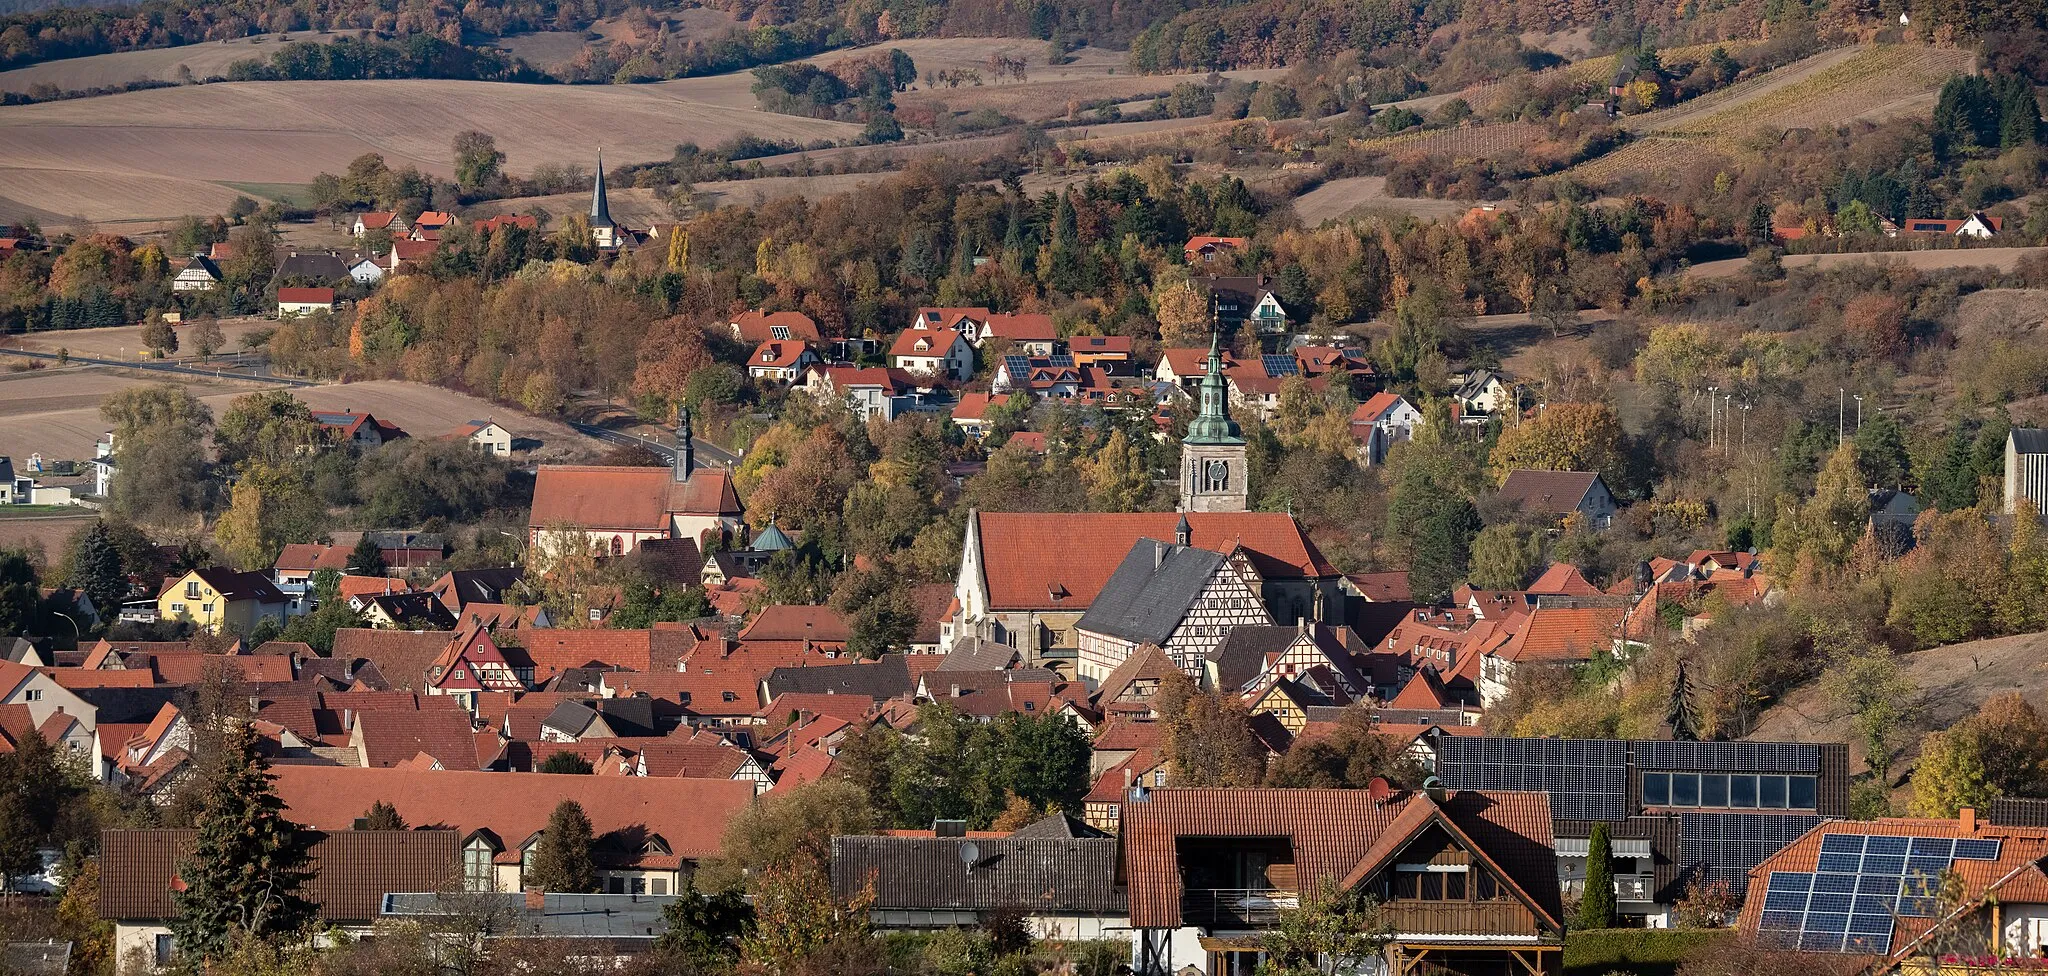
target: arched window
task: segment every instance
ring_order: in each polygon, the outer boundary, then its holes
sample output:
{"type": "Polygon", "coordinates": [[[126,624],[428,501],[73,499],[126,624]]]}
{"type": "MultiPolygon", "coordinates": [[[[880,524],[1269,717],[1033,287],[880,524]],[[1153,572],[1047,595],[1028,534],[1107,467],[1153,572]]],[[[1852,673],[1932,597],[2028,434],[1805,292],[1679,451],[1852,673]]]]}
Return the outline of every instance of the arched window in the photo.
{"type": "Polygon", "coordinates": [[[618,535],[613,535],[611,542],[611,554],[615,556],[619,556],[623,555],[625,551],[624,539],[618,535]]]}

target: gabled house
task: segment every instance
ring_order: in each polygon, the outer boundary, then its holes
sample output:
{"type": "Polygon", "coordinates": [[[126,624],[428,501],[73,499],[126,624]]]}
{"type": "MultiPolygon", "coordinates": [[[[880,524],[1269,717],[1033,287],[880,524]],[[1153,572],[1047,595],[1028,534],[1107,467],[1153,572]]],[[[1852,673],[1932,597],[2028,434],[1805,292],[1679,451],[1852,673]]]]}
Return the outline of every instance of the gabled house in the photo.
{"type": "Polygon", "coordinates": [[[806,342],[795,340],[767,340],[760,344],[748,360],[748,373],[754,380],[782,383],[792,383],[807,369],[821,361],[806,342]]]}
{"type": "Polygon", "coordinates": [[[1124,894],[1116,884],[1119,853],[1117,839],[1058,813],[1003,836],[839,836],[832,838],[830,873],[836,898],[873,897],[869,922],[882,931],[940,930],[973,925],[996,913],[1018,912],[1033,937],[1044,939],[1127,939],[1128,923],[1124,894]]]}
{"type": "Polygon", "coordinates": [[[488,631],[478,627],[455,635],[441,654],[426,670],[423,693],[454,696],[466,712],[476,710],[479,693],[488,692],[525,692],[529,681],[517,674],[488,631]]]}
{"type": "MultiPolygon", "coordinates": [[[[1210,353],[1209,348],[1197,347],[1169,347],[1160,350],[1160,358],[1154,369],[1154,378],[1160,382],[1173,384],[1188,392],[1192,393],[1205,374],[1206,360],[1210,353]]],[[[1238,367],[1238,361],[1232,352],[1220,350],[1220,357],[1226,373],[1238,367]]]]}
{"type": "Polygon", "coordinates": [[[483,420],[472,420],[458,428],[449,435],[453,439],[462,440],[481,453],[497,457],[509,457],[514,439],[509,431],[488,418],[483,420]]]}
{"type": "Polygon", "coordinates": [[[313,411],[313,418],[329,436],[339,441],[351,443],[364,448],[374,448],[394,440],[408,436],[400,427],[380,420],[370,413],[345,410],[341,411],[313,411]]]}
{"type": "Polygon", "coordinates": [[[334,289],[330,287],[282,287],[277,290],[276,314],[279,319],[293,318],[317,312],[330,312],[335,308],[336,302],[334,289]]]}
{"type": "Polygon", "coordinates": [[[529,521],[529,542],[550,554],[570,544],[596,544],[615,557],[627,554],[645,539],[734,539],[742,532],[744,511],[727,470],[697,467],[690,416],[686,407],[679,415],[673,462],[669,468],[557,465],[542,465],[537,473],[529,521]]]}
{"type": "Polygon", "coordinates": [[[826,366],[814,364],[806,369],[802,390],[827,403],[834,398],[842,399],[861,418],[877,417],[888,421],[923,404],[924,399],[917,391],[917,382],[901,369],[877,367],[864,368],[841,365],[826,366]]]}
{"type": "Polygon", "coordinates": [[[915,311],[913,318],[908,327],[909,331],[952,331],[958,333],[970,344],[978,344],[982,337],[982,331],[993,313],[987,307],[921,307],[915,311]]]}
{"type": "Polygon", "coordinates": [[[1285,332],[1288,326],[1287,311],[1274,292],[1266,275],[1253,276],[1202,275],[1192,278],[1190,284],[1211,303],[1216,320],[1226,332],[1248,325],[1264,336],[1285,332]]]}
{"type": "Polygon", "coordinates": [[[172,281],[173,292],[196,291],[211,291],[218,286],[223,276],[215,262],[204,254],[194,253],[172,281]]]}
{"type": "Polygon", "coordinates": [[[1133,343],[1129,336],[1112,336],[1078,335],[1068,338],[1068,349],[1077,366],[1101,368],[1105,373],[1114,376],[1131,374],[1133,362],[1133,343]]]}
{"type": "Polygon", "coordinates": [[[1184,518],[1173,545],[1144,537],[1136,542],[1075,626],[1078,637],[1078,677],[1097,684],[1105,679],[1141,645],[1159,646],[1184,671],[1199,678],[1207,657],[1237,625],[1269,625],[1273,622],[1256,589],[1229,554],[1191,546],[1192,532],[1184,518]]]}
{"type": "Polygon", "coordinates": [[[454,627],[456,619],[431,593],[415,592],[380,594],[363,599],[360,612],[366,622],[375,627],[400,630],[447,630],[454,627]]]}
{"type": "Polygon", "coordinates": [[[1590,527],[1603,530],[1609,527],[1618,511],[1618,504],[1600,475],[1594,472],[1552,471],[1518,469],[1510,472],[1499,493],[1501,499],[1526,513],[1551,515],[1561,519],[1576,514],[1582,516],[1590,527]]]}
{"type": "Polygon", "coordinates": [[[456,225],[457,220],[454,214],[448,212],[424,211],[417,216],[406,236],[415,241],[437,240],[444,231],[456,225]]]}
{"type": "Polygon", "coordinates": [[[1013,355],[1003,357],[992,380],[991,391],[997,394],[1022,392],[1041,397],[1060,399],[1069,399],[1108,394],[1111,388],[1107,375],[1097,368],[1077,366],[1070,356],[1059,355],[1044,357],[1013,355]]]}
{"type": "Polygon", "coordinates": [[[1496,370],[1480,369],[1469,373],[1460,379],[1452,397],[1461,409],[1461,422],[1480,424],[1492,417],[1503,413],[1513,415],[1519,408],[1520,389],[1496,370]]]}
{"type": "Polygon", "coordinates": [[[1977,239],[1989,239],[2003,232],[2002,218],[1988,216],[1979,211],[1960,219],[1908,218],[1903,228],[1904,233],[1918,235],[1965,237],[1977,239]]]}
{"type": "Polygon", "coordinates": [[[368,212],[357,214],[351,229],[353,236],[360,240],[373,231],[388,231],[393,238],[403,237],[407,231],[408,226],[401,216],[394,212],[368,212]]]}
{"type": "Polygon", "coordinates": [[[1139,973],[1200,973],[1215,976],[1250,972],[1264,961],[1263,939],[1306,894],[1327,889],[1360,893],[1376,900],[1375,922],[1391,931],[1382,959],[1364,961],[1390,972],[1553,973],[1561,969],[1564,925],[1548,798],[1542,793],[1506,791],[1396,791],[1379,784],[1368,790],[1133,789],[1123,803],[1121,835],[1139,973]]]}
{"type": "Polygon", "coordinates": [[[798,311],[766,312],[756,309],[739,314],[728,325],[734,340],[743,345],[753,346],[772,341],[808,343],[814,345],[823,341],[816,323],[810,316],[798,311]]]}
{"type": "Polygon", "coordinates": [[[250,634],[262,619],[271,619],[281,625],[292,600],[263,574],[252,572],[238,572],[221,566],[191,570],[167,580],[157,599],[157,620],[186,622],[217,633],[225,628],[239,634],[250,634]]]}
{"type": "Polygon", "coordinates": [[[1046,314],[1026,313],[994,313],[986,317],[975,345],[979,347],[994,339],[1009,340],[1013,354],[1041,357],[1054,355],[1058,344],[1058,333],[1051,316],[1046,314]]]}
{"type": "Polygon", "coordinates": [[[995,393],[967,393],[961,395],[956,402],[951,415],[952,422],[970,438],[977,441],[986,436],[988,429],[988,410],[992,407],[1007,405],[1011,401],[1013,394],[995,393]]]}
{"type": "Polygon", "coordinates": [[[1191,265],[1215,263],[1219,261],[1227,261],[1236,254],[1245,250],[1249,245],[1248,239],[1240,237],[1194,236],[1183,247],[1184,262],[1191,265]]]}
{"type": "Polygon", "coordinates": [[[1355,408],[1350,421],[1352,436],[1359,444],[1368,465],[1381,463],[1392,444],[1410,440],[1415,429],[1423,423],[1424,415],[1403,397],[1392,392],[1379,392],[1355,408]]]}
{"type": "MultiPolygon", "coordinates": [[[[346,830],[378,799],[392,804],[408,823],[444,825],[457,831],[463,884],[472,891],[519,891],[525,887],[525,873],[553,810],[562,800],[577,800],[592,823],[599,882],[608,893],[665,895],[682,891],[699,860],[717,854],[728,821],[755,801],[754,785],[739,780],[357,768],[281,764],[273,769],[276,790],[292,820],[317,830],[346,830]]],[[[442,890],[438,884],[414,890],[442,890]]]]}
{"type": "Polygon", "coordinates": [[[927,380],[964,382],[972,377],[974,358],[972,348],[960,332],[943,329],[912,328],[900,333],[893,342],[890,353],[890,365],[927,380]]]}

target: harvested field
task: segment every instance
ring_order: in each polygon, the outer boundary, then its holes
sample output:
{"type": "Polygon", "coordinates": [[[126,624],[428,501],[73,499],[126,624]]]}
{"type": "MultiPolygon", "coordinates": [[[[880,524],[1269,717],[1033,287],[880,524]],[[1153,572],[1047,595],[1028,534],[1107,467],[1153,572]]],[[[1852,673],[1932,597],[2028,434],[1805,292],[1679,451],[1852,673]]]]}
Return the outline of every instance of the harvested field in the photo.
{"type": "Polygon", "coordinates": [[[9,188],[0,219],[16,216],[16,210],[113,221],[219,211],[234,191],[187,175],[204,173],[208,180],[300,184],[322,171],[337,172],[361,152],[380,152],[394,166],[410,164],[446,177],[452,173],[451,133],[470,127],[493,133],[516,173],[545,162],[590,165],[589,148],[602,145],[616,161],[667,159],[679,142],[712,145],[743,133],[802,142],[848,138],[859,131],[849,124],[777,115],[720,104],[745,84],[721,77],[643,86],[543,86],[428,80],[228,83],[0,108],[0,185],[9,188]]]}
{"type": "MultiPolygon", "coordinates": [[[[2003,271],[2012,271],[2021,259],[2031,256],[2048,255],[2048,247],[1948,248],[1912,251],[1862,252],[1797,255],[1786,255],[1781,262],[1787,271],[1815,269],[1825,270],[1855,263],[1894,264],[1921,270],[1932,270],[1971,267],[1991,267],[2003,271]]],[[[1709,278],[1741,274],[1748,264],[1747,258],[1734,258],[1697,264],[1686,271],[1689,277],[1709,278]]]]}
{"type": "Polygon", "coordinates": [[[822,53],[806,60],[821,66],[890,49],[901,50],[912,58],[920,74],[920,86],[926,74],[944,71],[973,71],[981,73],[983,85],[999,87],[1020,84],[1008,76],[997,77],[987,64],[991,57],[1000,56],[1022,60],[1026,66],[1025,83],[1089,77],[1104,77],[1125,72],[1126,57],[1123,52],[1086,46],[1069,52],[1067,63],[1055,66],[1047,63],[1048,43],[1041,39],[1008,37],[958,37],[954,38],[909,38],[822,53]]]}
{"type": "MultiPolygon", "coordinates": [[[[89,525],[98,517],[95,510],[79,507],[76,515],[53,516],[49,517],[0,519],[0,548],[24,547],[41,551],[50,562],[54,563],[60,558],[66,544],[74,532],[89,525]]],[[[89,493],[93,485],[87,483],[84,489],[89,493]]]]}
{"type": "Polygon", "coordinates": [[[1362,176],[1330,180],[1296,199],[1293,204],[1296,213],[1304,225],[1314,227],[1329,221],[1376,212],[1409,214],[1424,220],[1453,216],[1473,205],[1464,201],[1393,197],[1385,193],[1385,177],[1362,176]]]}
{"type": "MultiPolygon", "coordinates": [[[[104,397],[124,389],[165,382],[164,376],[109,368],[77,368],[0,377],[0,454],[21,457],[39,453],[48,458],[87,458],[107,428],[97,406],[104,397]]],[[[604,447],[558,421],[533,417],[504,406],[443,388],[392,379],[294,389],[292,394],[317,410],[366,410],[418,437],[439,437],[471,419],[490,417],[518,437],[540,442],[532,457],[549,460],[589,458],[604,447]]],[[[176,382],[187,387],[218,415],[233,399],[253,390],[278,388],[272,384],[180,378],[176,382]]]]}
{"type": "MultiPolygon", "coordinates": [[[[9,337],[0,344],[26,350],[55,353],[62,349],[75,356],[123,360],[139,358],[145,347],[140,338],[140,325],[103,328],[33,332],[9,337]]],[[[250,333],[274,327],[277,322],[255,317],[221,319],[220,326],[226,343],[219,352],[235,352],[241,349],[241,340],[250,333]]],[[[198,361],[186,342],[186,353],[172,356],[172,361],[198,361]]]]}
{"type": "Polygon", "coordinates": [[[179,81],[179,67],[189,68],[193,77],[202,80],[223,74],[231,63],[250,58],[267,58],[279,44],[298,41],[329,42],[338,36],[358,34],[355,30],[324,34],[306,31],[287,34],[272,34],[215,42],[106,54],[58,60],[0,72],[0,92],[27,92],[36,85],[48,84],[65,91],[124,85],[138,80],[179,81]]]}

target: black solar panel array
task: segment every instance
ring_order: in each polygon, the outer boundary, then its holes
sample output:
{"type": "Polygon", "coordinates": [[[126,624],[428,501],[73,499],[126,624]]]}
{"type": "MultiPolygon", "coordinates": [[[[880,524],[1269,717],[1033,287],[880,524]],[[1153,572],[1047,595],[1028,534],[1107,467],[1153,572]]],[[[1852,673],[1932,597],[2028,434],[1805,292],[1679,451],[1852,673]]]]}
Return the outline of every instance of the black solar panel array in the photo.
{"type": "Polygon", "coordinates": [[[1063,354],[1059,354],[1048,357],[1048,364],[1057,368],[1073,368],[1075,365],[1075,360],[1071,355],[1063,354]]]}
{"type": "Polygon", "coordinates": [[[1726,880],[1739,898],[1748,872],[1820,823],[1822,817],[1805,814],[1752,814],[1686,813],[1680,815],[1680,846],[1682,862],[1686,868],[1715,880],[1726,880]]]}
{"type": "Polygon", "coordinates": [[[1766,772],[1779,773],[1809,773],[1819,771],[1821,751],[1817,745],[1803,743],[1755,742],[1633,741],[1636,765],[1640,768],[1658,770],[1766,772]]]}
{"type": "Polygon", "coordinates": [[[1810,951],[1882,954],[1890,951],[1895,917],[1931,917],[1938,912],[1942,878],[1956,860],[1996,860],[2000,847],[1999,840],[1883,835],[1831,834],[1823,837],[1815,872],[1771,872],[1760,918],[1759,937],[1766,945],[1810,951]]]}
{"type": "Polygon", "coordinates": [[[1439,744],[1438,775],[1448,789],[1537,790],[1549,792],[1553,818],[1577,820],[1621,820],[1629,815],[1627,792],[1627,742],[1612,740],[1572,740],[1445,737],[1439,744]]]}
{"type": "Polygon", "coordinates": [[[1005,367],[1013,381],[1022,379],[1028,376],[1030,371],[1029,357],[1024,356],[1013,355],[1004,357],[1005,367]]]}
{"type": "Polygon", "coordinates": [[[1282,377],[1298,375],[1298,363],[1292,356],[1271,354],[1263,354],[1261,358],[1264,369],[1268,377],[1282,377]]]}

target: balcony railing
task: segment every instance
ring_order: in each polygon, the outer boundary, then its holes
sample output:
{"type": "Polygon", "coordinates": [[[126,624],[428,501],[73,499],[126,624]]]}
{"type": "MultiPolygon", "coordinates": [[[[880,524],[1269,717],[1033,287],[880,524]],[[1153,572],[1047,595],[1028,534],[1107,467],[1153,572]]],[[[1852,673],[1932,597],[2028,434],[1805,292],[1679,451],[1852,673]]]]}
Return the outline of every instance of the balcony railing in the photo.
{"type": "Polygon", "coordinates": [[[1478,902],[1445,902],[1397,901],[1381,906],[1382,919],[1401,935],[1484,936],[1536,937],[1539,933],[1533,918],[1519,903],[1504,901],[1478,902]]]}
{"type": "Polygon", "coordinates": [[[1298,908],[1299,902],[1297,892],[1269,889],[1186,889],[1182,901],[1183,923],[1227,927],[1245,927],[1271,924],[1277,921],[1282,910],[1298,908]]]}

